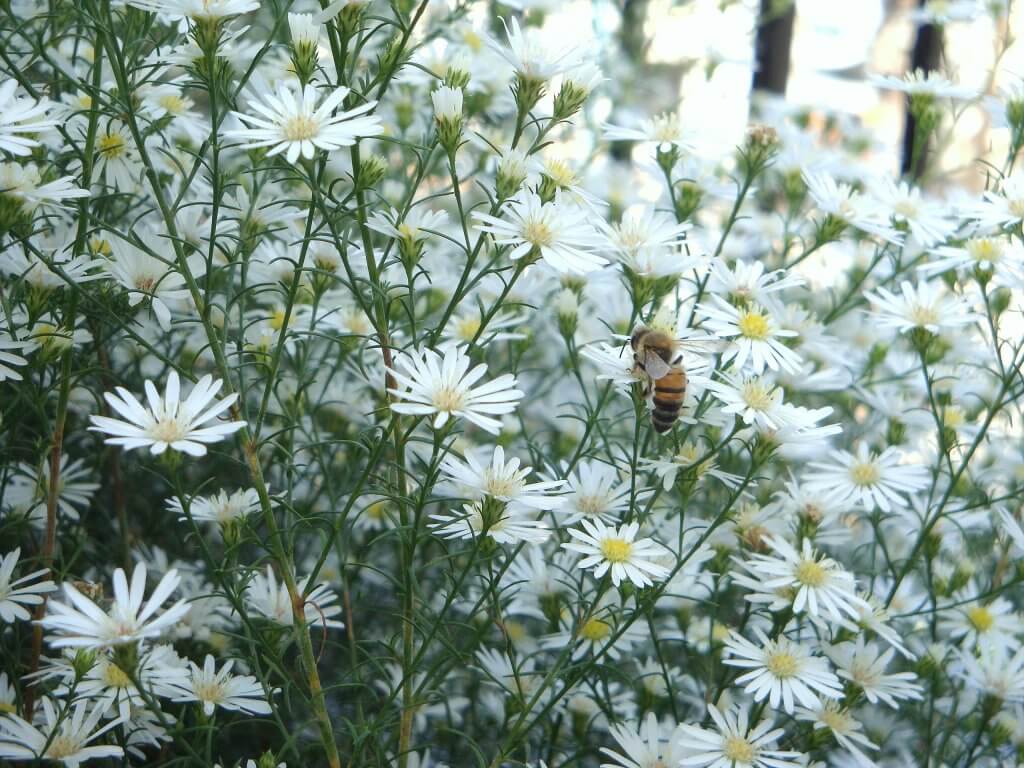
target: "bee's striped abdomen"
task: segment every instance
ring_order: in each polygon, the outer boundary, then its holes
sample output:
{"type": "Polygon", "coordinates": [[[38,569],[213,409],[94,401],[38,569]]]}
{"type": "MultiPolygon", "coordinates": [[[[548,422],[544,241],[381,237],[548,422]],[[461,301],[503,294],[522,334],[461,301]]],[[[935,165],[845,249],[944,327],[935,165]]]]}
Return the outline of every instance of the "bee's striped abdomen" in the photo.
{"type": "Polygon", "coordinates": [[[652,421],[655,430],[660,433],[664,433],[670,429],[678,418],[685,398],[687,382],[687,377],[681,365],[674,365],[669,373],[654,382],[652,421]]]}

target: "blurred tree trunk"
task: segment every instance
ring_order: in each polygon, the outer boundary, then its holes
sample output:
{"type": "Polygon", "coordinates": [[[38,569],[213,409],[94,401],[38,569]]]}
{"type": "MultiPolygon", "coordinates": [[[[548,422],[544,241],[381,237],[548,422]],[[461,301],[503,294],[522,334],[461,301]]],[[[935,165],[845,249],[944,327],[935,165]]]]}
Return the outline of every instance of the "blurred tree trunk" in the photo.
{"type": "MultiPolygon", "coordinates": [[[[923,24],[918,28],[911,56],[910,71],[922,70],[927,73],[938,70],[942,54],[943,38],[941,25],[923,24]]],[[[908,98],[901,162],[901,173],[916,179],[921,175],[926,165],[927,146],[920,147],[917,168],[911,168],[914,156],[915,121],[910,111],[908,98]]],[[[923,7],[927,0],[919,0],[919,6],[923,7]]]]}
{"type": "Polygon", "coordinates": [[[752,87],[756,90],[760,90],[781,96],[785,94],[790,65],[790,54],[795,18],[795,0],[761,0],[759,20],[756,39],[755,56],[756,68],[753,77],[752,87]]]}

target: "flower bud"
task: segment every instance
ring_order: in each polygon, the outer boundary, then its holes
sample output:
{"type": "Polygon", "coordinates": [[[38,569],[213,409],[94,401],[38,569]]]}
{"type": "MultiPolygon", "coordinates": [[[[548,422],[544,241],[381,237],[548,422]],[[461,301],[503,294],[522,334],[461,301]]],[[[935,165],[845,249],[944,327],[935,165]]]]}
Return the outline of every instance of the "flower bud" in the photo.
{"type": "Polygon", "coordinates": [[[434,110],[434,116],[438,134],[438,140],[450,157],[454,157],[462,135],[463,115],[463,92],[461,88],[442,86],[431,94],[434,110]]]}
{"type": "Polygon", "coordinates": [[[361,191],[371,188],[377,185],[384,176],[387,168],[386,160],[382,157],[377,155],[373,155],[362,159],[359,168],[358,175],[356,179],[356,186],[361,191]]]}
{"type": "Polygon", "coordinates": [[[497,171],[497,180],[496,189],[498,200],[505,200],[515,195],[519,190],[527,176],[526,157],[521,151],[513,149],[506,152],[499,163],[497,171]]]}
{"type": "Polygon", "coordinates": [[[570,338],[574,335],[577,328],[579,304],[576,293],[569,288],[562,288],[556,299],[556,308],[558,319],[559,329],[563,336],[570,338]]]}
{"type": "Polygon", "coordinates": [[[300,82],[304,85],[312,80],[318,64],[318,48],[320,33],[320,27],[312,14],[300,13],[288,13],[288,20],[291,38],[292,62],[295,73],[300,82]]]}

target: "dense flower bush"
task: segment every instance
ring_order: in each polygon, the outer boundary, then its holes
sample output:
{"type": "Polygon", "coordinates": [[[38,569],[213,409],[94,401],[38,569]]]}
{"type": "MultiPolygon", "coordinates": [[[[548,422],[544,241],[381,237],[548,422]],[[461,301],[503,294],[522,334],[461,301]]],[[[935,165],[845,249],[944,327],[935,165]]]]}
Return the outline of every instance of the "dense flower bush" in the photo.
{"type": "Polygon", "coordinates": [[[879,170],[873,137],[853,120],[762,99],[741,145],[724,152],[693,127],[701,119],[634,91],[646,75],[610,38],[577,46],[525,3],[339,0],[328,5],[247,0],[19,0],[0,4],[0,658],[0,759],[103,764],[301,766],[654,766],[1013,765],[1024,751],[1023,418],[1024,174],[1014,166],[1024,138],[1024,87],[990,104],[1012,136],[1003,166],[975,165],[976,193],[929,175],[926,152],[979,94],[934,72],[879,78],[878,86],[905,92],[917,128],[910,177],[879,170]]]}

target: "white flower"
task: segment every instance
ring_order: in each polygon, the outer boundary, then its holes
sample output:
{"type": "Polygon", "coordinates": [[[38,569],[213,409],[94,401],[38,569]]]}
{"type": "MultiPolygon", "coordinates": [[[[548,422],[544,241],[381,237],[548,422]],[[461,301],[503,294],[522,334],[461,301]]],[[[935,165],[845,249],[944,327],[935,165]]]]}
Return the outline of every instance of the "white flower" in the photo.
{"type": "MultiPolygon", "coordinates": [[[[630,482],[620,482],[617,471],[614,466],[595,460],[593,461],[583,460],[578,463],[575,472],[568,474],[567,481],[570,490],[564,497],[564,504],[560,509],[563,525],[571,525],[583,519],[598,519],[605,523],[615,523],[630,505],[631,486],[630,482]]],[[[640,491],[637,495],[638,502],[650,496],[650,491],[640,491]]]]}
{"type": "MultiPolygon", "coordinates": [[[[189,295],[184,275],[173,265],[131,242],[118,240],[112,247],[115,258],[105,264],[105,271],[127,290],[129,306],[135,306],[150,298],[152,310],[163,330],[168,331],[171,327],[171,312],[167,304],[187,299],[189,295]]],[[[204,272],[205,262],[197,253],[188,259],[189,268],[195,278],[204,272]]],[[[150,246],[159,246],[156,235],[150,232],[141,232],[140,237],[142,242],[150,246]]]]}
{"type": "Polygon", "coordinates": [[[977,88],[957,85],[936,71],[927,71],[919,68],[900,77],[892,76],[873,76],[871,79],[877,87],[901,92],[911,95],[923,95],[938,98],[948,98],[958,100],[968,100],[976,98],[979,94],[977,88]]]}
{"type": "MultiPolygon", "coordinates": [[[[189,513],[194,521],[224,525],[243,520],[260,509],[260,501],[257,491],[253,488],[238,490],[230,494],[223,490],[210,497],[194,496],[188,500],[189,513]]],[[[185,521],[189,520],[180,499],[173,498],[167,501],[168,508],[179,516],[179,520],[185,521]]]]}
{"type": "Polygon", "coordinates": [[[818,209],[866,233],[875,235],[891,243],[898,244],[902,243],[902,235],[891,226],[885,213],[877,204],[867,199],[847,184],[838,182],[827,172],[813,172],[805,170],[802,175],[803,180],[818,209]]]}
{"type": "Polygon", "coordinates": [[[264,94],[264,103],[255,100],[249,105],[260,116],[254,116],[232,112],[247,128],[224,131],[225,137],[239,139],[244,149],[269,147],[268,157],[285,152],[288,162],[295,162],[300,156],[311,160],[317,148],[328,151],[355,144],[359,138],[378,135],[384,130],[378,115],[365,115],[376,106],[376,101],[371,101],[349,110],[332,114],[349,94],[348,87],[338,87],[318,106],[319,97],[315,87],[308,84],[299,93],[285,82],[281,82],[276,94],[264,94]]]}
{"type": "Polygon", "coordinates": [[[625,524],[618,528],[607,526],[599,520],[581,519],[580,524],[584,530],[566,529],[574,541],[562,544],[562,548],[584,555],[577,564],[578,568],[594,570],[595,577],[599,578],[610,571],[612,583],[616,587],[627,579],[640,588],[653,585],[655,579],[662,580],[670,574],[670,569],[654,561],[671,555],[666,548],[649,538],[636,539],[639,523],[625,524]]]}
{"type": "Polygon", "coordinates": [[[1001,179],[997,190],[984,191],[982,201],[964,207],[964,214],[978,221],[978,225],[984,229],[999,227],[1006,228],[1024,222],[1024,172],[1018,171],[1001,179]]]}
{"type": "Polygon", "coordinates": [[[14,367],[27,365],[28,360],[15,352],[29,351],[34,345],[29,341],[16,340],[8,332],[0,332],[0,382],[7,380],[21,381],[23,377],[14,367]]]}
{"type": "Polygon", "coordinates": [[[978,654],[970,650],[961,650],[958,657],[959,665],[958,676],[963,678],[970,687],[982,693],[1008,702],[1024,702],[1024,647],[1011,656],[1008,651],[996,647],[982,648],[978,654]]]}
{"type": "Polygon", "coordinates": [[[190,19],[197,20],[215,20],[245,14],[259,9],[260,3],[256,0],[129,0],[128,5],[158,14],[170,20],[190,19]]]}
{"type": "Polygon", "coordinates": [[[775,299],[774,294],[787,289],[799,287],[805,285],[805,280],[797,274],[788,275],[781,269],[766,273],[762,261],[736,261],[731,268],[721,259],[714,259],[711,263],[706,289],[709,293],[720,294],[742,303],[752,302],[763,305],[775,299]]]}
{"type": "Polygon", "coordinates": [[[577,64],[578,56],[574,49],[561,50],[542,38],[536,29],[521,29],[517,19],[513,16],[511,20],[511,26],[502,19],[507,41],[507,46],[487,35],[486,42],[490,48],[509,63],[519,75],[527,79],[545,81],[577,64]]]}
{"type": "Polygon", "coordinates": [[[619,746],[621,753],[604,747],[600,751],[614,760],[614,764],[602,764],[608,768],[651,768],[655,766],[678,766],[686,753],[681,739],[685,726],[669,724],[661,726],[653,712],[649,712],[643,722],[638,725],[634,723],[612,726],[609,730],[619,746]]]}
{"type": "Polygon", "coordinates": [[[43,603],[42,595],[56,590],[56,586],[52,580],[38,580],[40,576],[48,573],[47,569],[37,570],[12,581],[12,576],[20,556],[20,547],[0,558],[0,621],[6,624],[10,624],[17,620],[27,621],[31,616],[24,606],[36,606],[43,603]]]}
{"type": "Polygon", "coordinates": [[[430,516],[434,522],[429,525],[441,538],[452,539],[474,539],[483,533],[499,544],[542,543],[550,537],[552,531],[543,521],[530,518],[522,507],[494,505],[483,502],[475,502],[463,506],[464,513],[435,513],[430,516]]]}
{"type": "Polygon", "coordinates": [[[423,205],[413,207],[405,214],[404,219],[398,210],[390,209],[384,213],[376,212],[369,217],[367,224],[370,229],[400,240],[406,240],[412,243],[419,243],[434,235],[448,221],[448,213],[442,210],[432,210],[423,205]]]}
{"type": "Polygon", "coordinates": [[[608,141],[635,141],[655,144],[659,147],[664,146],[675,146],[684,150],[694,150],[694,132],[683,126],[677,113],[666,112],[649,119],[643,119],[634,127],[607,124],[603,126],[604,138],[608,141]]]}
{"type": "Polygon", "coordinates": [[[46,616],[39,622],[45,629],[55,631],[59,636],[48,638],[48,642],[54,647],[101,648],[135,642],[161,635],[181,619],[189,609],[184,600],[179,600],[158,616],[160,607],[178,587],[180,579],[177,571],[173,569],[167,572],[144,604],[147,570],[145,564],[140,563],[134,568],[130,587],[123,569],[116,569],[113,578],[114,599],[109,609],[105,612],[68,582],[62,586],[71,606],[51,599],[48,603],[46,616]]]}
{"type": "Polygon", "coordinates": [[[995,648],[1000,650],[1013,651],[1022,646],[1018,637],[1024,630],[1024,623],[1012,603],[1002,597],[998,597],[985,603],[979,600],[971,601],[943,611],[940,626],[952,641],[957,641],[965,648],[995,648]]]}
{"type": "Polygon", "coordinates": [[[916,286],[907,281],[902,281],[900,285],[901,295],[897,295],[880,286],[874,293],[867,291],[863,294],[873,305],[873,315],[881,327],[897,330],[903,334],[915,328],[923,328],[934,333],[971,324],[982,317],[972,311],[963,297],[946,292],[940,285],[939,281],[921,282],[916,286]]]}
{"type": "Polygon", "coordinates": [[[466,451],[464,462],[450,454],[442,461],[440,469],[451,480],[439,486],[438,491],[462,498],[477,500],[490,497],[514,507],[522,507],[533,510],[549,510],[559,508],[564,502],[564,497],[550,494],[567,484],[562,480],[531,482],[525,481],[532,471],[530,466],[521,466],[519,458],[513,457],[506,462],[504,448],[498,444],[489,458],[487,448],[476,451],[466,451]]]}
{"type": "Polygon", "coordinates": [[[852,716],[848,709],[833,701],[826,701],[813,708],[800,708],[796,714],[797,720],[813,722],[815,731],[825,728],[829,730],[840,746],[852,755],[856,764],[865,768],[872,768],[877,764],[863,752],[861,748],[878,749],[877,745],[870,741],[863,732],[863,725],[852,716]]]}
{"type": "Polygon", "coordinates": [[[609,244],[616,252],[619,258],[626,263],[634,263],[643,252],[653,250],[661,250],[680,241],[684,233],[692,227],[687,223],[678,224],[674,217],[658,211],[652,206],[639,206],[628,208],[618,223],[610,225],[602,223],[609,244]]]}
{"type": "Polygon", "coordinates": [[[746,708],[739,705],[722,712],[712,703],[708,703],[708,712],[715,726],[714,731],[691,725],[682,725],[679,743],[688,754],[679,761],[680,766],[711,766],[715,768],[788,768],[802,765],[801,756],[798,752],[778,750],[773,748],[784,732],[783,728],[773,729],[773,720],[767,719],[751,726],[746,708]]]}
{"type": "Polygon", "coordinates": [[[782,369],[791,373],[799,372],[802,361],[800,356],[779,340],[798,336],[797,331],[781,329],[771,312],[757,304],[748,304],[742,307],[736,307],[716,295],[710,295],[711,304],[703,303],[697,306],[697,312],[703,319],[703,325],[712,333],[731,342],[722,353],[723,362],[733,361],[736,371],[748,367],[754,374],[760,374],[767,368],[774,370],[782,369]]]}
{"type": "Polygon", "coordinates": [[[288,21],[291,43],[297,48],[304,47],[311,49],[319,45],[321,25],[318,19],[319,15],[315,16],[309,13],[300,13],[288,12],[288,21]]]}
{"type": "Polygon", "coordinates": [[[200,702],[206,717],[212,716],[216,708],[256,715],[267,715],[273,711],[267,700],[267,693],[262,685],[253,675],[230,675],[234,660],[228,660],[217,672],[214,657],[207,653],[202,669],[193,662],[189,662],[190,672],[187,681],[179,685],[179,692],[172,697],[175,702],[200,702]]]}
{"type": "Polygon", "coordinates": [[[793,714],[795,701],[808,708],[818,707],[819,701],[816,692],[827,698],[843,698],[841,683],[824,659],[812,655],[809,649],[782,636],[774,640],[769,639],[762,630],[755,629],[760,645],[755,644],[733,631],[725,642],[725,651],[728,657],[723,660],[724,664],[751,670],[736,678],[736,684],[741,686],[759,702],[767,698],[771,707],[776,710],[781,705],[788,714],[793,714]]]}
{"type": "Polygon", "coordinates": [[[463,113],[463,89],[446,86],[442,86],[431,93],[435,119],[439,121],[452,121],[461,120],[463,113]]]}
{"type": "Polygon", "coordinates": [[[920,190],[906,182],[897,182],[886,176],[872,186],[871,191],[875,199],[886,208],[893,220],[908,227],[913,237],[921,246],[928,247],[933,246],[944,241],[954,233],[958,226],[957,219],[949,217],[949,207],[943,203],[924,198],[920,190]]]}
{"type": "Polygon", "coordinates": [[[857,594],[855,577],[833,559],[815,552],[809,538],[804,538],[800,552],[782,537],[766,536],[764,540],[776,556],[754,554],[742,564],[753,578],[740,578],[745,587],[758,590],[754,595],[748,595],[746,599],[758,602],[762,593],[770,593],[779,590],[792,595],[792,607],[795,614],[807,613],[812,617],[826,615],[838,624],[858,617],[858,608],[867,607],[857,594]]]}
{"type": "Polygon", "coordinates": [[[477,228],[492,235],[496,244],[513,246],[508,258],[515,260],[531,255],[538,255],[555,270],[561,273],[585,273],[598,269],[608,261],[592,251],[598,242],[596,232],[589,222],[592,214],[584,209],[567,203],[558,198],[546,204],[534,192],[525,192],[511,200],[503,219],[477,212],[472,215],[478,221],[477,228]]]}
{"type": "Polygon", "coordinates": [[[38,169],[34,163],[21,164],[13,163],[0,163],[0,196],[10,196],[20,201],[25,209],[31,212],[38,206],[51,203],[59,203],[64,200],[88,197],[90,193],[75,186],[75,179],[71,176],[64,176],[44,184],[38,169]]]}
{"type": "Polygon", "coordinates": [[[831,462],[810,462],[809,466],[811,470],[804,479],[805,486],[809,492],[824,492],[840,504],[856,505],[869,512],[877,508],[888,513],[893,507],[905,507],[907,503],[906,495],[922,489],[928,484],[928,471],[920,465],[901,465],[901,453],[894,447],[889,447],[877,455],[869,451],[867,445],[862,442],[858,445],[856,455],[840,450],[830,451],[831,462]]]}
{"type": "MultiPolygon", "coordinates": [[[[111,119],[101,121],[101,127],[95,140],[96,153],[95,170],[96,177],[105,177],[107,183],[119,191],[133,191],[139,188],[143,168],[139,153],[129,128],[121,120],[111,119]]],[[[74,162],[69,168],[76,170],[79,166],[74,162]]]]}
{"type": "Polygon", "coordinates": [[[827,649],[826,653],[837,666],[839,677],[850,681],[859,687],[872,705],[880,701],[895,709],[899,708],[898,700],[909,699],[918,700],[922,698],[921,687],[914,682],[916,676],[911,672],[887,673],[886,668],[895,653],[895,648],[889,648],[880,654],[877,644],[867,643],[862,635],[854,642],[845,642],[827,649]]]}
{"type": "Polygon", "coordinates": [[[77,768],[82,763],[95,759],[123,757],[124,751],[121,746],[103,744],[90,746],[90,743],[108,731],[122,724],[122,718],[113,719],[97,729],[107,707],[95,704],[90,712],[88,702],[80,701],[68,705],[68,712],[59,712],[49,698],[42,698],[42,718],[37,726],[14,714],[4,714],[0,719],[0,757],[16,761],[43,760],[58,762],[69,768],[77,768]]]}
{"type": "Polygon", "coordinates": [[[107,402],[124,420],[94,415],[90,417],[92,425],[89,429],[112,435],[105,440],[108,444],[124,446],[128,450],[149,446],[151,454],[160,455],[169,448],[198,457],[207,454],[206,444],[216,443],[245,426],[245,421],[219,422],[205,427],[201,426],[216,418],[234,404],[238,397],[236,392],[216,402],[213,401],[223,382],[206,375],[197,382],[185,400],[180,400],[180,382],[177,372],[172,370],[169,375],[164,396],[159,395],[152,381],[146,379],[145,386],[148,407],[142,405],[132,394],[122,387],[116,387],[117,395],[107,392],[103,394],[107,402]]]}
{"type": "Polygon", "coordinates": [[[40,145],[38,141],[28,138],[26,134],[38,134],[57,126],[57,120],[46,119],[51,103],[45,99],[38,101],[17,94],[18,84],[13,78],[0,83],[0,149],[17,156],[27,156],[31,154],[31,149],[40,145]]]}
{"type": "MultiPolygon", "coordinates": [[[[279,584],[271,566],[267,564],[265,577],[262,573],[256,573],[245,590],[244,597],[249,607],[258,613],[283,626],[292,626],[294,622],[293,609],[287,586],[283,581],[279,584]]],[[[337,605],[338,595],[325,584],[318,584],[307,593],[306,588],[309,578],[305,577],[296,581],[296,589],[301,594],[305,594],[304,603],[304,618],[308,626],[324,626],[332,628],[343,628],[345,624],[333,618],[342,612],[341,606],[337,605]]]]}
{"type": "Polygon", "coordinates": [[[513,413],[524,392],[516,388],[516,377],[511,374],[504,374],[493,380],[474,388],[474,384],[488,371],[485,363],[469,369],[472,361],[461,346],[445,348],[443,357],[431,349],[396,355],[396,368],[390,370],[399,386],[388,391],[400,398],[400,402],[392,402],[391,409],[397,413],[411,415],[434,415],[433,426],[439,430],[451,417],[461,417],[494,435],[500,432],[501,422],[493,417],[513,413]]]}

